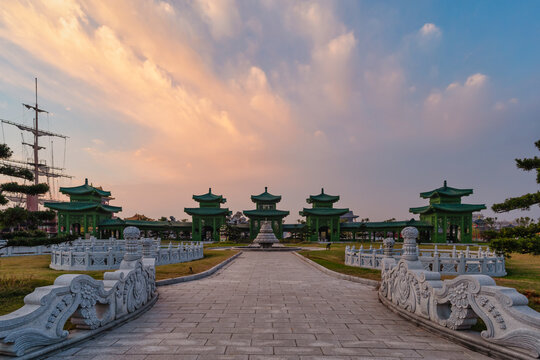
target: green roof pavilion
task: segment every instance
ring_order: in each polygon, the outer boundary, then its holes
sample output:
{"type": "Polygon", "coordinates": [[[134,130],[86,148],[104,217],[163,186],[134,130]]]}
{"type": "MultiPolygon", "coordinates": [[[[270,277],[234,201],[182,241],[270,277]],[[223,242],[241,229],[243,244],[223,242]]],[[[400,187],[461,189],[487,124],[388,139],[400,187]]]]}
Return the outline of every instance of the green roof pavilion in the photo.
{"type": "Polygon", "coordinates": [[[192,216],[192,240],[195,241],[210,240],[219,241],[220,230],[221,226],[226,225],[226,217],[232,213],[228,208],[221,208],[221,204],[226,203],[226,199],[221,195],[212,194],[212,190],[210,187],[208,193],[201,195],[193,195],[194,200],[199,203],[199,208],[184,208],[184,211],[188,214],[192,216]]]}
{"type": "Polygon", "coordinates": [[[270,194],[267,187],[265,187],[265,191],[258,195],[252,195],[251,199],[256,205],[256,209],[252,210],[244,210],[243,212],[245,216],[249,218],[250,222],[250,239],[254,239],[258,234],[263,221],[270,221],[272,226],[273,232],[279,240],[283,237],[283,218],[289,215],[290,211],[276,210],[276,204],[281,201],[281,196],[270,194]]]}
{"type": "Polygon", "coordinates": [[[321,240],[334,241],[339,241],[340,237],[340,216],[349,212],[349,208],[333,208],[333,204],[338,201],[341,197],[325,194],[323,187],[320,194],[316,195],[310,195],[306,202],[312,204],[312,208],[304,208],[299,214],[306,217],[306,224],[312,232],[311,239],[313,241],[321,240]]]}
{"type": "Polygon", "coordinates": [[[487,207],[483,204],[461,204],[461,197],[471,195],[474,191],[471,189],[458,189],[447,186],[447,181],[445,180],[443,186],[434,190],[420,193],[420,197],[430,200],[429,205],[420,207],[410,208],[409,211],[415,214],[420,214],[420,220],[429,223],[433,226],[432,242],[457,242],[468,243],[472,241],[472,212],[481,210],[487,207]]]}
{"type": "Polygon", "coordinates": [[[74,187],[60,187],[60,192],[69,196],[70,202],[45,202],[44,206],[50,209],[57,211],[58,221],[58,234],[63,235],[69,234],[80,235],[84,235],[89,234],[93,236],[98,236],[99,232],[99,224],[104,221],[112,218],[113,214],[122,211],[121,207],[108,205],[111,198],[111,193],[88,184],[88,179],[85,179],[85,184],[74,187]]]}

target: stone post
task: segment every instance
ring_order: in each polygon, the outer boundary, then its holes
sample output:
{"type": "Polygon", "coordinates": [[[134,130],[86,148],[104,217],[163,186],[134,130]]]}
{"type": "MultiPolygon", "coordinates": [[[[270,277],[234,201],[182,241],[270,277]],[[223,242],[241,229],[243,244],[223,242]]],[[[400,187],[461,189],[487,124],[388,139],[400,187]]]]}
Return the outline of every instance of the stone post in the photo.
{"type": "Polygon", "coordinates": [[[403,250],[402,259],[410,261],[418,261],[418,256],[416,248],[416,239],[418,235],[418,230],[413,227],[406,227],[400,232],[404,240],[403,243],[403,250]]]}
{"type": "Polygon", "coordinates": [[[385,258],[392,257],[393,255],[393,249],[395,242],[396,241],[392,238],[385,238],[383,241],[384,247],[384,251],[383,253],[385,258]]]}
{"type": "Polygon", "coordinates": [[[131,226],[125,228],[123,232],[125,241],[125,248],[124,261],[133,261],[139,259],[141,256],[137,253],[138,245],[138,240],[140,235],[140,231],[138,228],[131,226]]]}
{"type": "Polygon", "coordinates": [[[142,254],[143,258],[146,258],[153,257],[152,254],[152,250],[153,240],[150,238],[144,238],[142,241],[142,254]]]}

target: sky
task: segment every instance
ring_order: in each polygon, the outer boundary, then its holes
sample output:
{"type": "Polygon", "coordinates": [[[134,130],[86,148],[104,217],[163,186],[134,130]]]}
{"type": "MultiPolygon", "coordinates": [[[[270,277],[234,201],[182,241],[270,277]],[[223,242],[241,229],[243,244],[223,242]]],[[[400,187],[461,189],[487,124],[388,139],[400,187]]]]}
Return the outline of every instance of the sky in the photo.
{"type": "MultiPolygon", "coordinates": [[[[113,193],[111,204],[122,206],[121,218],[141,213],[151,217],[174,216],[178,219],[189,218],[182,209],[196,205],[191,196],[211,190],[228,198],[226,205],[234,212],[254,208],[249,195],[262,193],[267,185],[271,193],[283,196],[278,208],[291,211],[285,222],[296,222],[307,197],[321,191],[342,196],[336,207],[348,207],[361,217],[374,221],[411,219],[409,208],[427,204],[418,194],[441,186],[446,179],[449,186],[475,189],[463,202],[487,204],[486,216],[493,216],[490,206],[507,198],[538,190],[534,173],[517,170],[514,159],[539,155],[533,143],[540,138],[540,30],[538,1],[372,1],[196,0],[172,2],[149,0],[79,1],[69,0],[5,1],[0,8],[0,118],[31,125],[33,116],[20,104],[34,102],[34,77],[38,78],[38,104],[51,113],[41,118],[42,128],[69,136],[64,157],[64,140],[43,138],[46,148],[40,155],[52,165],[51,147],[55,166],[64,166],[74,178],[61,181],[60,186],[76,186],[88,181],[113,193]]],[[[19,159],[32,156],[22,147],[19,129],[3,124],[2,137],[19,159]]],[[[495,215],[504,220],[521,216],[540,217],[538,206],[530,210],[495,215]]]]}

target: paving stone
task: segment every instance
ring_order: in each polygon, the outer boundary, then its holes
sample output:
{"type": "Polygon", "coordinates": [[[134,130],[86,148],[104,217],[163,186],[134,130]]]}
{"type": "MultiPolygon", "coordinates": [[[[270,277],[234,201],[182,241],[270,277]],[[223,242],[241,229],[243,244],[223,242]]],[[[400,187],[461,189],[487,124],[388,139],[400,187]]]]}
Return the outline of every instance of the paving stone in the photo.
{"type": "Polygon", "coordinates": [[[138,318],[122,326],[106,332],[100,337],[54,355],[50,359],[142,359],[149,360],[186,359],[260,360],[269,359],[312,360],[319,359],[385,359],[389,360],[409,358],[442,359],[488,359],[483,356],[419,328],[390,311],[378,301],[377,293],[372,287],[331,277],[311,267],[290,253],[244,253],[234,262],[213,276],[201,280],[159,287],[160,298],[153,308],[138,318]]]}

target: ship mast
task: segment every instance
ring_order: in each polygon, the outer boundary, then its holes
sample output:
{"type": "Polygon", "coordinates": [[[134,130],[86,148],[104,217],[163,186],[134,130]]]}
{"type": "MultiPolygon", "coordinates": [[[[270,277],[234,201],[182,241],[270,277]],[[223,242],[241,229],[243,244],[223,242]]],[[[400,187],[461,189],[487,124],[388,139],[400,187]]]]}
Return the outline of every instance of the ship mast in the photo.
{"type": "MultiPolygon", "coordinates": [[[[34,138],[33,144],[23,142],[22,144],[33,148],[33,163],[25,163],[27,165],[28,166],[10,165],[15,167],[28,169],[32,171],[34,175],[34,183],[35,185],[39,184],[39,175],[41,174],[47,177],[47,178],[52,177],[54,178],[61,177],[71,178],[71,176],[56,172],[51,172],[50,169],[61,170],[65,170],[62,168],[55,168],[40,164],[39,159],[39,150],[46,148],[39,145],[39,136],[52,136],[67,139],[67,136],[46,131],[40,130],[39,127],[39,113],[48,113],[48,111],[39,108],[38,104],[37,87],[37,78],[35,78],[35,105],[22,104],[28,109],[34,110],[35,114],[33,127],[29,127],[22,124],[15,123],[4,119],[0,119],[0,122],[15,126],[21,130],[30,132],[33,134],[34,138]]],[[[39,195],[27,195],[26,208],[30,211],[38,211],[39,195]]],[[[24,163],[20,161],[12,160],[7,160],[8,162],[15,163],[24,163]]]]}

